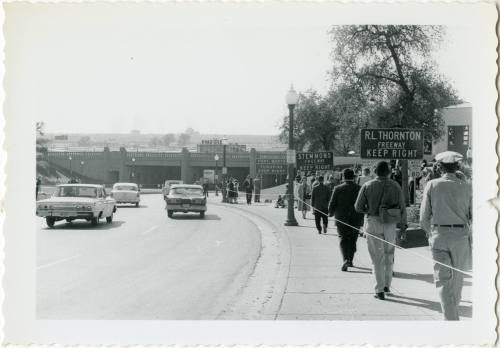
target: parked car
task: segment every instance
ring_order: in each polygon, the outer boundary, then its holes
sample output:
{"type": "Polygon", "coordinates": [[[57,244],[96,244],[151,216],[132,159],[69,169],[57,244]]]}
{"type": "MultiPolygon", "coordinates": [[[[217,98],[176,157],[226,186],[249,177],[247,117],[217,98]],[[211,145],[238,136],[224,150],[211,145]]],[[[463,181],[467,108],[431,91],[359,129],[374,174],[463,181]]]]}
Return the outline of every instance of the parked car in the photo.
{"type": "Polygon", "coordinates": [[[106,218],[107,223],[112,223],[113,219],[113,215],[116,210],[116,201],[110,197],[106,197],[106,191],[102,185],[79,184],[65,184],[56,186],[56,191],[52,197],[37,201],[36,206],[36,216],[45,217],[48,228],[53,228],[56,221],[63,220],[70,222],[74,220],[81,219],[89,221],[95,226],[99,224],[99,219],[106,218]]]}
{"type": "Polygon", "coordinates": [[[133,183],[114,183],[113,187],[110,195],[115,199],[116,203],[126,203],[135,204],[138,208],[140,201],[140,190],[137,184],[133,183]]]}
{"type": "Polygon", "coordinates": [[[166,180],[162,189],[162,193],[165,200],[170,190],[170,186],[176,184],[183,184],[183,181],[181,180],[166,180]]]}
{"type": "Polygon", "coordinates": [[[198,185],[177,184],[175,185],[171,185],[168,195],[166,197],[166,206],[168,217],[172,217],[174,213],[179,212],[187,213],[190,212],[198,212],[203,219],[207,210],[206,203],[206,199],[204,195],[202,186],[198,185]]]}

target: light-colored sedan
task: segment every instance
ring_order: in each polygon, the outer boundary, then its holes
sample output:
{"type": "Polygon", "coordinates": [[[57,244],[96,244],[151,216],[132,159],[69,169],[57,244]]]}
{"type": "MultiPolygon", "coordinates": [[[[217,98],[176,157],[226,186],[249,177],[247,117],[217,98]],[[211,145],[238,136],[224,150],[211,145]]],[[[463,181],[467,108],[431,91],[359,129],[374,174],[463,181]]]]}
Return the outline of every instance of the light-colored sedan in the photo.
{"type": "Polygon", "coordinates": [[[181,212],[185,213],[192,212],[198,212],[203,219],[207,210],[206,203],[206,199],[204,195],[202,186],[196,185],[179,184],[177,185],[171,185],[168,195],[166,197],[166,206],[168,217],[172,217],[174,212],[181,212]]]}
{"type": "Polygon", "coordinates": [[[117,203],[126,203],[135,204],[138,208],[140,201],[140,194],[138,185],[134,183],[114,183],[111,193],[111,197],[115,199],[117,203]]]}
{"type": "Polygon", "coordinates": [[[99,223],[99,219],[106,218],[107,223],[112,223],[113,219],[113,215],[116,210],[116,201],[110,197],[106,197],[106,192],[103,186],[99,185],[81,184],[65,184],[56,186],[56,193],[51,197],[36,202],[36,216],[45,217],[48,227],[53,228],[56,221],[63,220],[70,222],[74,220],[81,219],[89,221],[95,226],[99,223]]]}

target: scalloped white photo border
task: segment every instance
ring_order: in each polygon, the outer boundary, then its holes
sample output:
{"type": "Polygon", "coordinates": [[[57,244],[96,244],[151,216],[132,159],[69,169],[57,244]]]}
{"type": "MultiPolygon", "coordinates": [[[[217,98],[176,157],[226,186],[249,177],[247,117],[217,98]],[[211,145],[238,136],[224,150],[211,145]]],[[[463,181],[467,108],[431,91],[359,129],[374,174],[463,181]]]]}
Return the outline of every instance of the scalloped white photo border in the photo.
{"type": "MultiPolygon", "coordinates": [[[[400,1],[368,2],[331,1],[246,1],[242,3],[226,1],[215,2],[221,12],[230,11],[236,6],[245,6],[251,11],[262,11],[266,20],[275,20],[277,24],[289,24],[301,18],[301,26],[330,20],[331,24],[435,24],[463,26],[473,31],[477,39],[470,45],[476,56],[476,66],[464,66],[464,69],[474,69],[476,92],[471,101],[473,108],[473,131],[474,252],[473,319],[466,321],[455,322],[435,321],[275,321],[81,321],[75,320],[61,321],[35,320],[35,228],[33,195],[35,183],[35,121],[29,113],[24,114],[18,88],[5,69],[5,53],[2,49],[1,74],[3,85],[0,95],[3,116],[0,120],[0,221],[2,231],[0,235],[2,288],[0,298],[2,302],[1,332],[3,344],[44,345],[55,343],[66,345],[225,345],[330,345],[450,345],[492,345],[496,342],[497,256],[497,212],[489,200],[498,196],[497,177],[498,152],[497,113],[497,10],[495,2],[433,1],[412,2],[400,1]]],[[[191,6],[208,6],[204,1],[189,2],[191,6]]],[[[2,25],[8,15],[2,7],[0,14],[2,25]]],[[[164,6],[178,6],[182,1],[165,2],[164,6]]],[[[7,40],[2,33],[2,48],[7,40]]],[[[61,5],[54,1],[51,6],[61,5]]]]}

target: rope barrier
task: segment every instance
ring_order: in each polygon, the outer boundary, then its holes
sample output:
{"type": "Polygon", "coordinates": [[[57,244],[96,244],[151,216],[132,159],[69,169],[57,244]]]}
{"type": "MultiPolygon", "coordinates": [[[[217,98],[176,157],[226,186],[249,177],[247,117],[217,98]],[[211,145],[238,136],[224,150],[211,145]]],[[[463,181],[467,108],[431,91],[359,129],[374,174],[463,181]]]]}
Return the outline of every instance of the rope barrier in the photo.
{"type": "MultiPolygon", "coordinates": [[[[403,248],[396,244],[390,242],[384,239],[353,226],[343,221],[337,219],[333,217],[331,217],[330,221],[334,221],[338,222],[355,230],[358,231],[358,234],[367,235],[389,245],[425,260],[431,262],[441,265],[450,269],[468,276],[472,277],[472,273],[454,267],[433,259],[407,249],[403,248]]],[[[328,217],[328,215],[321,211],[315,208],[311,205],[297,197],[294,196],[294,200],[295,199],[312,208],[312,211],[316,211],[328,217]]],[[[260,194],[260,196],[272,196],[270,195],[276,196],[276,194],[260,194]]],[[[238,192],[231,190],[227,190],[227,192],[238,192]]],[[[288,194],[284,194],[284,196],[288,196],[288,194]]]]}

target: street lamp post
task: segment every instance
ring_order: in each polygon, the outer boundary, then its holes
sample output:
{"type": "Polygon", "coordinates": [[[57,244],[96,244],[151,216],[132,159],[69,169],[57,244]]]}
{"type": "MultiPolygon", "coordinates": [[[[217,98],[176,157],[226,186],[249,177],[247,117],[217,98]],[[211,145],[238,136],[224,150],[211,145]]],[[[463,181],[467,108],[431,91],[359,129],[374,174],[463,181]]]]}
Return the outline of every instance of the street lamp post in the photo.
{"type": "Polygon", "coordinates": [[[69,156],[69,163],[70,171],[70,175],[71,179],[73,177],[72,164],[72,158],[73,157],[69,156]]]}
{"type": "MultiPolygon", "coordinates": [[[[222,169],[223,185],[226,181],[227,172],[226,161],[226,154],[227,138],[223,137],[225,138],[222,138],[223,152],[223,169],[222,169]]],[[[223,192],[222,202],[228,203],[227,202],[227,197],[228,193],[226,189],[225,191],[226,193],[224,194],[223,192]]]]}
{"type": "MultiPolygon", "coordinates": [[[[294,184],[294,164],[291,160],[288,164],[288,205],[287,218],[284,224],[286,226],[297,226],[298,224],[295,218],[294,213],[294,192],[293,188],[294,184]]],[[[296,104],[297,104],[299,96],[292,86],[286,96],[286,102],[288,106],[289,112],[289,139],[288,148],[290,152],[294,149],[293,140],[293,112],[296,104]]]]}
{"type": "Polygon", "coordinates": [[[81,166],[81,174],[83,177],[84,171],[84,164],[85,162],[83,160],[80,162],[81,166]]]}
{"type": "Polygon", "coordinates": [[[132,170],[131,175],[133,181],[135,178],[135,158],[132,158],[132,170]]]}
{"type": "Polygon", "coordinates": [[[218,176],[217,171],[218,173],[218,162],[219,158],[218,154],[215,154],[214,158],[215,162],[215,172],[214,181],[215,191],[215,195],[218,196],[217,182],[218,176]]]}

